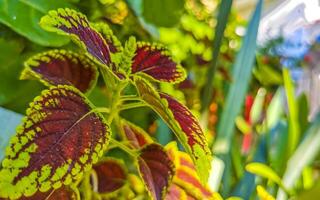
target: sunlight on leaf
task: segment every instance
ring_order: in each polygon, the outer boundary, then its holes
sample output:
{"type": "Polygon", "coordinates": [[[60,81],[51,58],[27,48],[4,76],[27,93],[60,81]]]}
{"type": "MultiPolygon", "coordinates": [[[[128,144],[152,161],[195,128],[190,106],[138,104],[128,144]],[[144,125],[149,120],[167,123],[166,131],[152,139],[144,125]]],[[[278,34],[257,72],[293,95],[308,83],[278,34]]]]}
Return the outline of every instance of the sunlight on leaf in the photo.
{"type": "Polygon", "coordinates": [[[275,198],[266,191],[265,188],[259,185],[258,185],[256,189],[260,200],[275,200],[275,198]]]}

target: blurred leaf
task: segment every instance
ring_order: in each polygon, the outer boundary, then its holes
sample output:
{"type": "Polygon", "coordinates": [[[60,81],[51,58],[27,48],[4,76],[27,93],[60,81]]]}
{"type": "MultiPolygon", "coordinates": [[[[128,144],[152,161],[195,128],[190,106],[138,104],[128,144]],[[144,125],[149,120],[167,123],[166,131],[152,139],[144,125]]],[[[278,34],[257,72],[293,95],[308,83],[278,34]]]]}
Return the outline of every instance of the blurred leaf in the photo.
{"type": "Polygon", "coordinates": [[[237,128],[244,134],[249,134],[251,131],[251,125],[246,121],[245,120],[242,116],[238,116],[235,121],[237,128]]]}
{"type": "MultiPolygon", "coordinates": [[[[238,182],[232,193],[235,196],[239,196],[243,198],[244,199],[250,199],[250,198],[254,191],[256,184],[255,179],[255,175],[252,174],[246,171],[245,171],[244,175],[238,182]]],[[[265,135],[260,135],[254,154],[253,162],[257,162],[266,163],[267,159],[267,150],[266,139],[265,135]]]]}
{"type": "Polygon", "coordinates": [[[1,162],[4,157],[5,149],[8,146],[10,138],[16,133],[16,128],[20,123],[23,116],[19,114],[6,109],[0,107],[0,132],[0,160],[1,162]]]}
{"type": "Polygon", "coordinates": [[[157,128],[156,135],[155,135],[157,139],[161,145],[165,145],[169,143],[173,138],[171,132],[171,130],[161,118],[160,117],[156,120],[157,126],[157,128]]]}
{"type": "MultiPolygon", "coordinates": [[[[287,168],[283,176],[282,181],[284,185],[287,189],[292,189],[300,176],[301,176],[302,170],[312,162],[316,157],[319,153],[320,149],[320,114],[318,114],[315,119],[311,124],[308,129],[303,140],[295,151],[290,158],[287,164],[287,168]]],[[[287,198],[284,191],[280,190],[277,195],[277,200],[283,200],[287,198]]]]}
{"type": "Polygon", "coordinates": [[[272,68],[268,65],[261,64],[259,63],[258,67],[254,68],[253,71],[254,76],[258,79],[261,83],[262,84],[266,86],[273,85],[281,85],[283,81],[281,74],[282,73],[280,73],[272,68]]]}
{"type": "Polygon", "coordinates": [[[68,0],[19,0],[19,1],[36,9],[37,10],[42,11],[40,12],[45,13],[51,10],[59,8],[70,8],[75,9],[75,5],[74,7],[71,3],[68,3],[68,0]]]}
{"type": "Polygon", "coordinates": [[[133,9],[136,15],[141,16],[143,13],[143,0],[127,0],[128,5],[133,9]]]}
{"type": "Polygon", "coordinates": [[[21,54],[24,48],[23,44],[20,40],[4,39],[0,39],[0,75],[0,83],[6,83],[4,84],[0,84],[0,105],[9,109],[17,112],[24,113],[27,106],[30,101],[38,94],[39,94],[43,86],[39,83],[35,81],[24,81],[18,80],[21,71],[23,67],[22,62],[26,56],[25,54],[21,54]]]}
{"type": "Polygon", "coordinates": [[[303,189],[309,189],[313,186],[314,182],[314,177],[313,166],[308,166],[304,168],[302,173],[303,189]]]}
{"type": "Polygon", "coordinates": [[[313,186],[310,190],[308,190],[301,192],[301,193],[297,198],[297,200],[305,200],[318,199],[320,194],[320,181],[319,181],[315,184],[314,188],[313,186]]]}
{"type": "Polygon", "coordinates": [[[250,114],[250,122],[254,124],[258,122],[261,118],[264,102],[265,101],[266,91],[264,88],[260,88],[254,100],[254,102],[251,109],[250,114]]]}
{"type": "Polygon", "coordinates": [[[270,129],[274,127],[278,122],[280,118],[283,113],[283,93],[281,89],[278,89],[274,96],[273,97],[268,107],[267,112],[266,120],[265,121],[267,129],[270,129]]]}
{"type": "Polygon", "coordinates": [[[247,164],[245,168],[246,168],[247,171],[253,174],[255,174],[262,177],[274,182],[280,186],[281,187],[283,187],[283,185],[280,177],[268,166],[264,164],[260,163],[249,163],[251,164],[247,164]]]}
{"type": "Polygon", "coordinates": [[[239,197],[230,197],[225,200],[243,200],[243,198],[239,197]]]}
{"type": "Polygon", "coordinates": [[[287,160],[286,157],[286,151],[288,140],[287,142],[288,136],[288,126],[286,122],[287,121],[280,120],[282,121],[278,121],[277,125],[273,127],[267,135],[268,149],[269,164],[278,174],[282,174],[287,160]]]}
{"type": "Polygon", "coordinates": [[[221,119],[218,126],[218,134],[214,149],[215,153],[221,153],[226,154],[230,149],[230,145],[234,132],[235,124],[235,120],[240,111],[243,104],[250,80],[253,66],[256,48],[256,40],[259,24],[262,7],[262,0],[259,0],[254,13],[250,21],[246,34],[244,38],[243,44],[238,54],[235,62],[233,68],[233,83],[230,87],[227,98],[226,103],[222,115],[221,119]]]}
{"type": "Polygon", "coordinates": [[[212,49],[213,49],[212,63],[209,69],[208,70],[205,87],[204,90],[202,97],[202,107],[202,111],[205,111],[208,107],[210,103],[212,96],[212,84],[217,63],[218,63],[218,58],[223,37],[226,26],[230,12],[233,0],[222,0],[220,4],[219,9],[219,13],[217,19],[217,25],[215,28],[215,36],[213,41],[213,45],[212,49]]]}
{"type": "Polygon", "coordinates": [[[298,106],[297,102],[295,98],[294,89],[295,89],[292,80],[289,70],[290,69],[284,68],[283,70],[283,74],[284,84],[286,95],[288,107],[289,130],[288,141],[288,150],[287,152],[289,157],[292,154],[298,144],[300,136],[299,116],[298,111],[298,106]]]}
{"type": "Polygon", "coordinates": [[[256,189],[257,190],[257,194],[258,194],[260,200],[275,200],[275,198],[267,192],[265,188],[262,186],[258,185],[256,189]]]}
{"type": "Polygon", "coordinates": [[[90,93],[88,97],[90,101],[94,103],[95,106],[100,107],[108,107],[110,104],[108,96],[104,93],[103,88],[98,87],[94,87],[92,91],[90,93]]]}
{"type": "Polygon", "coordinates": [[[4,24],[16,32],[27,38],[33,42],[45,46],[61,46],[65,44],[69,41],[66,37],[58,36],[57,34],[46,32],[45,30],[41,29],[39,25],[40,19],[48,10],[53,9],[57,7],[69,7],[69,4],[62,0],[0,0],[0,23],[4,24]]]}
{"type": "Polygon", "coordinates": [[[298,120],[300,125],[300,129],[301,133],[304,133],[307,129],[309,124],[308,120],[309,110],[309,106],[307,97],[303,92],[303,94],[299,96],[297,100],[298,108],[298,120]]]}
{"type": "Polygon", "coordinates": [[[139,21],[145,30],[146,29],[154,38],[158,38],[159,37],[159,33],[157,27],[152,24],[147,23],[143,17],[143,0],[127,0],[128,5],[129,5],[134,12],[136,16],[137,16],[139,21]]]}
{"type": "Polygon", "coordinates": [[[153,24],[157,26],[168,27],[174,26],[175,25],[179,22],[180,18],[181,15],[184,8],[184,0],[160,0],[162,1],[156,0],[143,0],[143,13],[144,19],[148,22],[153,24]]]}

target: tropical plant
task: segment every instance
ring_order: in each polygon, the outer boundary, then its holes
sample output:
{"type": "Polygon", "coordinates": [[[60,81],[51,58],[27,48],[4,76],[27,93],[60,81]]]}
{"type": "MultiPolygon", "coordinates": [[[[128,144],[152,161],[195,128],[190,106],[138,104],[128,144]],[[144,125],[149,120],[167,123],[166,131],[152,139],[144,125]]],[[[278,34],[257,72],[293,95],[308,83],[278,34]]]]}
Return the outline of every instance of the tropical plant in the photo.
{"type": "Polygon", "coordinates": [[[80,196],[89,198],[111,198],[115,196],[126,198],[147,195],[153,199],[178,199],[182,196],[216,198],[220,197],[208,189],[206,185],[211,165],[211,153],[204,134],[197,120],[187,107],[169,95],[157,90],[158,82],[178,83],[185,79],[185,70],[171,58],[170,53],[163,45],[136,41],[134,37],[130,37],[123,46],[106,23],[90,23],[84,15],[74,10],[66,8],[51,11],[41,19],[40,24],[47,31],[70,37],[83,50],[79,52],[57,49],[37,54],[28,59],[21,74],[21,79],[36,79],[49,87],[31,102],[21,123],[6,150],[0,173],[0,197],[12,199],[25,198],[37,199],[46,197],[50,199],[67,198],[74,199],[80,196]],[[160,145],[141,128],[121,117],[121,111],[145,106],[155,111],[172,130],[188,154],[179,151],[175,144],[171,143],[164,147],[160,145]],[[107,107],[97,107],[86,97],[96,85],[100,73],[105,83],[107,107]],[[117,159],[107,154],[113,149],[120,149],[129,155],[132,162],[128,165],[126,160],[117,159]],[[141,187],[143,182],[147,192],[141,187]]]}

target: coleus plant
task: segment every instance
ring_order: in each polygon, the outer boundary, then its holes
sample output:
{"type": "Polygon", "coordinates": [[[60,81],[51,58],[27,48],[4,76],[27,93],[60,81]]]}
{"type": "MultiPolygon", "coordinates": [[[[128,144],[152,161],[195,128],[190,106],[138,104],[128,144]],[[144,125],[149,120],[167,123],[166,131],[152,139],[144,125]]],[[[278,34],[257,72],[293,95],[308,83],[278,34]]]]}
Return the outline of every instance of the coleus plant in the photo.
{"type": "Polygon", "coordinates": [[[185,73],[182,67],[173,60],[165,47],[161,45],[138,42],[132,37],[122,46],[106,23],[90,23],[84,15],[68,8],[51,11],[41,19],[40,24],[45,30],[68,36],[84,50],[80,53],[64,50],[51,50],[34,56],[25,62],[25,67],[21,75],[21,79],[37,79],[49,87],[31,103],[21,124],[6,150],[0,173],[0,197],[11,199],[23,198],[28,199],[58,199],[79,199],[78,187],[85,190],[83,197],[88,199],[113,194],[129,182],[128,187],[139,194],[136,183],[140,180],[144,183],[148,196],[152,199],[181,199],[181,197],[198,199],[205,198],[211,199],[216,196],[206,187],[211,163],[211,154],[204,135],[197,120],[187,108],[172,97],[155,89],[158,82],[178,83],[185,79],[185,73]],[[159,114],[176,135],[188,154],[178,152],[177,148],[163,147],[155,142],[144,130],[120,117],[120,111],[141,106],[148,106],[159,114]],[[109,107],[97,108],[85,97],[95,86],[100,72],[109,94],[109,107]],[[128,153],[135,161],[137,170],[129,173],[122,161],[105,156],[110,143],[128,153]],[[123,91],[130,86],[136,87],[136,94],[128,95],[123,91]],[[185,159],[179,159],[181,153],[185,159]]]}

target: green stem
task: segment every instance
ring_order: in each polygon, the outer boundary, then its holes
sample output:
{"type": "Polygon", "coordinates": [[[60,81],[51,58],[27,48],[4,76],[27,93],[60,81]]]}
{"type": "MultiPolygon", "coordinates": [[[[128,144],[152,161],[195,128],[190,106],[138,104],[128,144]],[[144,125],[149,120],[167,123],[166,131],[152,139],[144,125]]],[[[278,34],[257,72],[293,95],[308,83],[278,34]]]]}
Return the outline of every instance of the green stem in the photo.
{"type": "MultiPolygon", "coordinates": [[[[108,146],[108,150],[115,149],[113,148],[118,148],[117,144],[111,143],[113,144],[109,144],[108,146]]],[[[123,141],[121,142],[123,145],[127,145],[128,143],[128,145],[132,143],[129,141],[123,141]]]]}
{"type": "Polygon", "coordinates": [[[114,88],[113,93],[112,100],[111,98],[110,114],[107,120],[108,125],[109,123],[110,125],[114,118],[114,117],[118,115],[119,109],[118,111],[118,106],[121,105],[122,102],[120,101],[121,95],[121,93],[126,86],[127,86],[128,82],[124,81],[125,82],[119,82],[117,86],[114,88]]]}
{"type": "Polygon", "coordinates": [[[123,144],[125,140],[126,141],[130,143],[129,139],[128,141],[126,135],[124,132],[124,130],[122,126],[121,120],[119,115],[118,115],[116,116],[115,116],[114,120],[115,126],[117,130],[116,130],[118,134],[122,140],[122,142],[123,144]]]}
{"type": "Polygon", "coordinates": [[[98,107],[93,109],[89,112],[93,113],[91,112],[105,113],[110,113],[110,109],[105,107],[98,107]]]}
{"type": "Polygon", "coordinates": [[[92,198],[91,199],[92,195],[92,191],[90,181],[90,173],[85,173],[84,176],[83,180],[80,186],[81,191],[83,191],[84,199],[86,199],[91,200],[92,198]]]}
{"type": "Polygon", "coordinates": [[[97,174],[95,170],[91,170],[90,175],[91,182],[92,186],[92,190],[95,192],[98,192],[98,178],[97,174]]]}
{"type": "Polygon", "coordinates": [[[140,98],[136,95],[124,95],[126,96],[122,96],[120,100],[123,101],[138,101],[142,99],[140,98]]]}
{"type": "Polygon", "coordinates": [[[297,102],[295,98],[294,91],[294,87],[290,73],[288,69],[284,68],[283,70],[283,74],[284,84],[286,94],[288,105],[289,130],[288,141],[288,156],[291,156],[295,149],[298,144],[300,136],[300,130],[298,112],[298,107],[297,102]]]}
{"type": "Polygon", "coordinates": [[[115,146],[116,146],[124,151],[130,155],[135,158],[136,157],[138,156],[136,152],[133,150],[132,150],[122,143],[112,138],[111,137],[110,143],[115,146]]]}
{"type": "Polygon", "coordinates": [[[137,102],[135,103],[131,103],[123,105],[119,108],[120,111],[134,108],[143,107],[147,105],[143,102],[137,102]]]}

